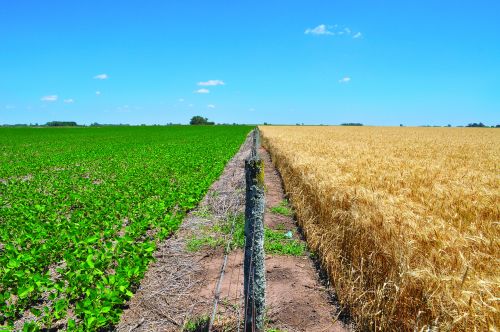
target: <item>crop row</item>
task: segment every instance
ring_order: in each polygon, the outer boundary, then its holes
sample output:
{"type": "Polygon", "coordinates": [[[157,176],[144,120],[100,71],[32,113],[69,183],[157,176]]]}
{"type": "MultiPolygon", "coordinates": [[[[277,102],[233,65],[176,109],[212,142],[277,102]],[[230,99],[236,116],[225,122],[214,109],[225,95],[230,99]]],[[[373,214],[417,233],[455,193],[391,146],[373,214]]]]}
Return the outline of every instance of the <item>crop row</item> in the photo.
{"type": "Polygon", "coordinates": [[[447,128],[316,127],[298,126],[290,127],[266,126],[261,128],[264,144],[271,152],[311,249],[317,253],[329,274],[341,305],[348,311],[361,330],[394,331],[497,331],[500,324],[499,314],[500,218],[500,132],[494,129],[447,128]]]}
{"type": "Polygon", "coordinates": [[[41,327],[74,330],[92,330],[116,324],[125,301],[130,298],[153,258],[156,242],[164,238],[177,228],[185,213],[196,205],[236,151],[249,131],[249,127],[232,126],[228,127],[155,127],[47,129],[1,129],[0,137],[0,325],[18,329],[35,330],[41,327]]]}

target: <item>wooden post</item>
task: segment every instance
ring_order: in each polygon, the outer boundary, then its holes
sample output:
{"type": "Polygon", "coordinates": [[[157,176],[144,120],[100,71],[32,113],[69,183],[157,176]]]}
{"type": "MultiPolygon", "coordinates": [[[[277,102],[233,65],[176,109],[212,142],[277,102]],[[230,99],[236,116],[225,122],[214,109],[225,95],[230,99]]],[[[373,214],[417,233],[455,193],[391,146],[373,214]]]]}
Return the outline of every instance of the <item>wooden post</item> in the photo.
{"type": "MultiPolygon", "coordinates": [[[[245,331],[263,331],[264,327],[265,301],[265,269],[264,262],[265,258],[264,249],[264,210],[265,206],[264,185],[264,166],[263,162],[258,155],[258,145],[254,145],[253,157],[245,161],[246,191],[245,226],[245,246],[244,269],[245,320],[245,331]]],[[[254,143],[258,144],[258,132],[254,138],[254,143]]]]}
{"type": "Polygon", "coordinates": [[[260,146],[260,132],[258,128],[255,128],[252,133],[253,142],[252,147],[251,153],[251,157],[255,157],[258,156],[258,150],[260,146]]]}

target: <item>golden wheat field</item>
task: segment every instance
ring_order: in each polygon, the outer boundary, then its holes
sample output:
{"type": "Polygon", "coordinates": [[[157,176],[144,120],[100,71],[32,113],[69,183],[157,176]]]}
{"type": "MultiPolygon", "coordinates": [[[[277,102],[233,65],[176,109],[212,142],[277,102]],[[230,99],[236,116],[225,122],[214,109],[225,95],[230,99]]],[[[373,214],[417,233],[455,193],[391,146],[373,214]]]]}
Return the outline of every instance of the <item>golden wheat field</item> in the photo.
{"type": "Polygon", "coordinates": [[[283,178],[286,190],[311,249],[318,253],[329,275],[342,306],[346,308],[361,329],[409,331],[435,329],[446,331],[497,331],[500,318],[500,129],[449,128],[343,127],[261,126],[262,143],[270,152],[283,178]]]}

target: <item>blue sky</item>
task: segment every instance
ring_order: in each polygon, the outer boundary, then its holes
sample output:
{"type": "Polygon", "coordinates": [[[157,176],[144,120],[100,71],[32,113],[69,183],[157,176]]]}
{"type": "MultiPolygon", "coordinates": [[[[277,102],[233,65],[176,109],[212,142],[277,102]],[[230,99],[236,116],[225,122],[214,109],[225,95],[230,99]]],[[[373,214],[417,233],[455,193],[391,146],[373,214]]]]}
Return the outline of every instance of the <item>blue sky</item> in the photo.
{"type": "Polygon", "coordinates": [[[440,125],[447,124],[458,125],[482,121],[491,125],[500,123],[500,4],[497,0],[453,1],[278,1],[192,1],[50,1],[2,0],[0,4],[0,123],[43,123],[53,120],[71,120],[88,124],[92,122],[142,124],[187,123],[193,115],[203,115],[216,122],[335,124],[343,122],[359,122],[376,125],[440,125]]]}

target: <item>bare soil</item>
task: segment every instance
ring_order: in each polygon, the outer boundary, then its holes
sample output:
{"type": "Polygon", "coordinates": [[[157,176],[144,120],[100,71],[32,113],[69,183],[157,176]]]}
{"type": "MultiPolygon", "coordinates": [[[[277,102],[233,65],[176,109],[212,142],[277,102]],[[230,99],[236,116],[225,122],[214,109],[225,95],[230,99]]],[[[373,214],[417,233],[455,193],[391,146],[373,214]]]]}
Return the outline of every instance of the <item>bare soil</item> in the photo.
{"type": "MultiPolygon", "coordinates": [[[[220,278],[224,255],[223,246],[205,246],[195,252],[188,250],[188,245],[192,239],[208,232],[209,236],[217,239],[225,237],[214,230],[214,226],[227,221],[227,216],[244,212],[244,159],[249,155],[251,140],[250,135],[239,151],[226,167],[221,177],[213,184],[205,198],[198,208],[187,216],[178,232],[170,238],[159,244],[155,256],[157,260],[149,268],[137,292],[127,305],[117,329],[119,331],[181,331],[187,322],[202,317],[209,318],[212,314],[216,285],[220,278]]],[[[321,281],[313,261],[308,255],[298,257],[266,255],[267,292],[266,296],[267,308],[267,328],[273,328],[285,331],[348,331],[353,330],[338,320],[339,312],[328,290],[321,281]]],[[[224,276],[222,280],[216,318],[214,322],[214,331],[233,331],[242,322],[243,300],[243,253],[241,249],[235,249],[228,254],[224,276]]],[[[273,165],[267,152],[261,148],[260,153],[265,163],[266,207],[265,223],[267,227],[284,231],[292,230],[295,238],[300,239],[300,234],[293,218],[273,213],[269,209],[279,204],[285,197],[280,177],[273,165]]]]}

